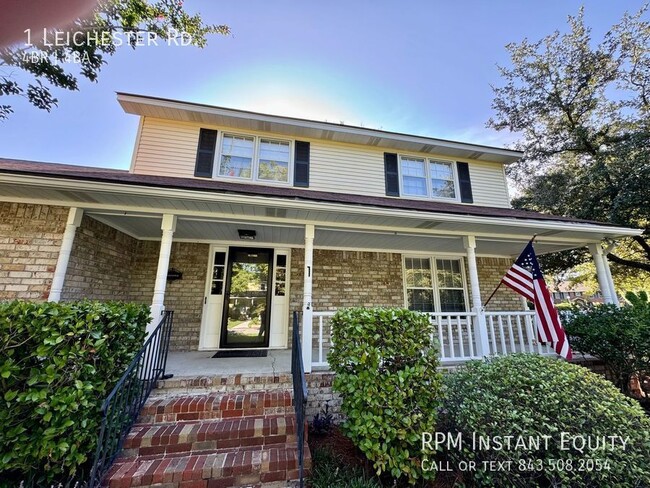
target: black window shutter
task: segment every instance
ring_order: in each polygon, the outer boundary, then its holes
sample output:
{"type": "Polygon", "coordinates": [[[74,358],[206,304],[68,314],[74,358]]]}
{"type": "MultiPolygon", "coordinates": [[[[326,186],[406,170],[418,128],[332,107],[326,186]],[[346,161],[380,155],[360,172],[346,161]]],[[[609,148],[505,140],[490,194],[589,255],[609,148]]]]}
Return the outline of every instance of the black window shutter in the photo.
{"type": "Polygon", "coordinates": [[[309,187],[310,150],[310,143],[302,141],[295,141],[294,166],[294,186],[299,187],[309,187]]]}
{"type": "Polygon", "coordinates": [[[195,176],[200,177],[212,177],[217,137],[217,130],[204,129],[202,128],[200,132],[195,167],[195,176]]]}
{"type": "Polygon", "coordinates": [[[473,203],[473,198],[471,182],[468,163],[462,162],[457,162],[457,170],[460,188],[459,189],[461,200],[461,202],[466,203],[473,203]]]}
{"type": "Polygon", "coordinates": [[[398,160],[397,154],[391,153],[384,153],[385,184],[386,194],[388,196],[399,196],[399,183],[398,160]]]}

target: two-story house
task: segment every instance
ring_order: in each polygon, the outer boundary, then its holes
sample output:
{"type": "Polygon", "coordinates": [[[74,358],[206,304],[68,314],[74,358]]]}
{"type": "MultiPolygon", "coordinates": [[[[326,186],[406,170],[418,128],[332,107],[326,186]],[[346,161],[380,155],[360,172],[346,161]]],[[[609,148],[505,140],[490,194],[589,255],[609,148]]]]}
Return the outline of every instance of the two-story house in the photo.
{"type": "Polygon", "coordinates": [[[605,302],[617,300],[602,244],[640,231],[510,208],[505,167],[522,157],[518,151],[353,126],[286,117],[131,94],[119,93],[117,98],[125,112],[141,119],[129,171],[0,159],[0,299],[69,300],[83,298],[134,300],[149,303],[156,319],[165,307],[176,311],[171,346],[176,351],[286,349],[290,343],[291,311],[302,311],[302,341],[306,369],[325,365],[329,345],[328,318],[340,306],[401,306],[428,313],[437,325],[443,362],[523,350],[543,351],[532,332],[531,313],[514,293],[502,288],[484,311],[482,305],[526,243],[535,235],[537,254],[588,246],[594,258],[605,302]]]}

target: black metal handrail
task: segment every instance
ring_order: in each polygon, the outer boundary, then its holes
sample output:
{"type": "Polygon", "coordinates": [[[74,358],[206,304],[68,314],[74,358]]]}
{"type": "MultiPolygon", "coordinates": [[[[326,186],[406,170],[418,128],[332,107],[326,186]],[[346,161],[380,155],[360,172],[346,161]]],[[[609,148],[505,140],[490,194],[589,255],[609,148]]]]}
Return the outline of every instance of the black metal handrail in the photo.
{"type": "Polygon", "coordinates": [[[99,486],[103,477],[110,468],[120,450],[129,431],[137,419],[140,411],[159,379],[164,378],[167,359],[169,342],[173,321],[173,311],[166,311],[161,321],[145,341],[142,347],[136,355],[123,375],[104,401],[102,405],[102,423],[93,465],[90,477],[87,484],[89,488],[99,486]]]}
{"type": "Polygon", "coordinates": [[[304,438],[305,410],[307,398],[307,386],[305,378],[298,322],[298,314],[294,310],[293,317],[293,332],[291,366],[293,383],[294,407],[296,418],[297,440],[300,486],[302,488],[304,487],[304,438]]]}

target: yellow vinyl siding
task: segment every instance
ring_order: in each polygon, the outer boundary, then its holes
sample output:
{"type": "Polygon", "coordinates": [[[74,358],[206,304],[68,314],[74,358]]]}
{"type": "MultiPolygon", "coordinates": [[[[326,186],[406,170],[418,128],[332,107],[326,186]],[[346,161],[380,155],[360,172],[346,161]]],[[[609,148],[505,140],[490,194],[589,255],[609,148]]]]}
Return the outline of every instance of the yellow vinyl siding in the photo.
{"type": "MultiPolygon", "coordinates": [[[[347,144],[307,138],[298,138],[310,142],[310,183],[309,190],[377,196],[385,196],[384,164],[383,157],[385,151],[400,153],[396,150],[347,144]]],[[[136,143],[133,172],[139,174],[179,177],[193,177],[200,128],[204,127],[237,134],[242,133],[282,139],[293,139],[278,134],[236,130],[196,123],[175,121],[145,117],[142,123],[139,139],[136,143]]],[[[464,160],[468,162],[475,204],[488,206],[509,207],[503,164],[464,160]]],[[[407,153],[410,155],[435,158],[432,154],[407,153]]],[[[224,178],[224,181],[243,181],[224,178]]],[[[452,158],[440,157],[446,161],[452,158]]]]}
{"type": "Polygon", "coordinates": [[[136,154],[133,172],[139,174],[179,177],[193,177],[199,134],[199,126],[194,124],[154,119],[146,117],[143,123],[139,141],[136,146],[136,154]]]}
{"type": "Polygon", "coordinates": [[[310,148],[310,189],[324,191],[381,196],[385,196],[383,151],[369,150],[358,146],[334,144],[321,141],[311,141],[310,148]]]}
{"type": "Polygon", "coordinates": [[[510,207],[507,186],[503,165],[496,163],[489,163],[474,161],[469,163],[469,168],[473,194],[474,204],[485,206],[510,207]]]}

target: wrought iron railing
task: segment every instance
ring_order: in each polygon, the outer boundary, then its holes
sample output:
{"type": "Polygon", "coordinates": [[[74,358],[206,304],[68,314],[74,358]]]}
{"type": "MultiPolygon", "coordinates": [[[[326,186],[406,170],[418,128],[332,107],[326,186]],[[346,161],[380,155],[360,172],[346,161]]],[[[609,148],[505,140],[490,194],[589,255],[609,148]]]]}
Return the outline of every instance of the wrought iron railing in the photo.
{"type": "Polygon", "coordinates": [[[159,379],[164,378],[167,359],[169,342],[173,321],[173,311],[166,311],[161,321],[145,341],[142,347],[118,382],[102,404],[102,414],[103,418],[93,465],[90,477],[87,484],[89,488],[99,486],[103,477],[109,469],[120,450],[129,431],[137,419],[140,411],[159,379]]]}
{"type": "Polygon", "coordinates": [[[293,318],[292,353],[291,364],[293,384],[293,397],[296,420],[297,442],[300,483],[300,487],[304,488],[304,442],[305,410],[307,398],[307,387],[305,377],[299,330],[298,314],[294,311],[293,318]]]}

